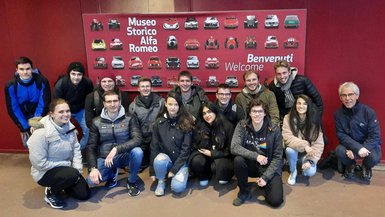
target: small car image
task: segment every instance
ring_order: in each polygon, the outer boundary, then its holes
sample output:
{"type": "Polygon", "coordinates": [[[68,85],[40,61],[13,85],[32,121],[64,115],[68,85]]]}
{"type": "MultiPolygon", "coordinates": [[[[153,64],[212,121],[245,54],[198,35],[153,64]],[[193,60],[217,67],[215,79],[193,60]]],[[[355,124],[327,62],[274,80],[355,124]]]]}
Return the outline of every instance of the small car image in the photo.
{"type": "Polygon", "coordinates": [[[98,19],[93,18],[90,25],[90,30],[93,31],[103,31],[103,23],[102,25],[101,21],[97,20],[98,19]]]}
{"type": "Polygon", "coordinates": [[[129,61],[129,69],[135,69],[133,70],[142,69],[143,67],[143,63],[141,59],[137,56],[132,56],[129,61]]]}
{"type": "Polygon", "coordinates": [[[167,48],[170,49],[177,49],[178,45],[178,43],[176,37],[172,35],[170,35],[169,37],[168,35],[167,44],[167,48]]]}
{"type": "Polygon", "coordinates": [[[95,39],[94,41],[93,39],[91,46],[92,50],[106,50],[106,45],[104,40],[102,39],[95,39]]]}
{"type": "Polygon", "coordinates": [[[163,24],[163,28],[166,30],[175,30],[179,29],[179,24],[176,18],[167,18],[164,22],[163,24]]]}
{"type": "Polygon", "coordinates": [[[194,17],[188,17],[187,19],[186,17],[185,25],[185,29],[198,29],[198,22],[196,18],[194,17]]]}
{"type": "Polygon", "coordinates": [[[293,37],[288,38],[286,41],[285,40],[283,44],[284,48],[298,48],[299,44],[298,40],[297,40],[293,37]]]}
{"type": "Polygon", "coordinates": [[[206,86],[209,87],[217,87],[219,85],[219,81],[218,83],[216,76],[209,76],[207,81],[206,82],[206,86]]]}
{"type": "Polygon", "coordinates": [[[118,19],[109,19],[108,25],[109,29],[110,30],[114,30],[119,31],[120,29],[120,23],[118,19]]]}
{"type": "Polygon", "coordinates": [[[160,76],[152,76],[151,79],[152,86],[157,87],[162,86],[163,83],[161,79],[160,80],[160,76]]]}
{"type": "Polygon", "coordinates": [[[238,43],[237,38],[231,36],[227,38],[226,39],[224,44],[225,48],[232,49],[238,48],[238,43]]]}
{"type": "Polygon", "coordinates": [[[131,79],[130,82],[131,86],[138,86],[138,83],[139,79],[143,76],[139,75],[134,75],[130,77],[132,78],[131,79]]]}
{"type": "Polygon", "coordinates": [[[201,81],[198,77],[194,76],[193,77],[192,81],[193,85],[200,86],[201,82],[201,81]]]}
{"type": "Polygon", "coordinates": [[[195,50],[199,49],[200,45],[200,44],[198,40],[194,38],[189,38],[191,39],[187,39],[185,43],[185,46],[186,50],[195,50]]]}
{"type": "Polygon", "coordinates": [[[187,68],[190,69],[199,69],[199,60],[197,56],[188,56],[186,63],[187,68]]]}
{"type": "Polygon", "coordinates": [[[107,65],[106,61],[104,57],[97,57],[96,59],[95,57],[94,65],[94,69],[107,69],[108,66],[107,65]]]}
{"type": "Polygon", "coordinates": [[[113,38],[110,43],[110,49],[113,50],[122,50],[123,48],[123,44],[119,38],[113,38]]]}
{"type": "Polygon", "coordinates": [[[212,36],[210,36],[210,38],[206,40],[205,47],[205,49],[219,49],[219,43],[217,39],[216,39],[212,36]]]}
{"type": "Polygon", "coordinates": [[[247,36],[245,41],[244,42],[245,49],[255,49],[257,48],[256,37],[251,35],[249,36],[247,36]]]}
{"type": "Polygon", "coordinates": [[[159,57],[157,56],[151,56],[149,59],[147,65],[149,70],[150,69],[160,69],[162,68],[162,64],[159,57]]]}
{"type": "Polygon", "coordinates": [[[284,27],[287,28],[298,28],[299,24],[300,23],[297,15],[287,15],[284,21],[284,27]]]}
{"type": "Polygon", "coordinates": [[[216,57],[210,58],[210,57],[206,59],[205,63],[205,67],[208,69],[215,69],[219,68],[219,61],[216,57]]]}
{"type": "Polygon", "coordinates": [[[264,45],[266,49],[267,48],[270,48],[275,49],[273,48],[278,48],[278,41],[276,36],[268,36],[266,40],[264,45]]]}
{"type": "Polygon", "coordinates": [[[125,79],[123,79],[121,75],[117,75],[115,78],[116,87],[117,86],[119,87],[126,86],[125,79]]]}
{"type": "Polygon", "coordinates": [[[239,23],[237,18],[234,16],[230,16],[232,17],[226,17],[223,24],[224,28],[238,28],[239,23]]]}
{"type": "Polygon", "coordinates": [[[111,64],[112,68],[115,69],[124,69],[124,65],[125,65],[122,57],[120,56],[113,56],[113,58],[111,64]]]}
{"type": "Polygon", "coordinates": [[[169,57],[167,58],[166,59],[166,68],[169,69],[180,69],[180,59],[177,57],[169,57]]]}
{"type": "Polygon", "coordinates": [[[226,77],[225,84],[226,84],[230,87],[238,87],[238,80],[236,76],[234,75],[229,75],[227,76],[226,77]]]}
{"type": "Polygon", "coordinates": [[[204,28],[207,29],[215,29],[219,28],[219,22],[216,17],[207,17],[205,21],[204,22],[204,28]]]}
{"type": "Polygon", "coordinates": [[[267,15],[265,21],[265,28],[278,28],[279,26],[279,21],[277,15],[267,15]]]}
{"type": "Polygon", "coordinates": [[[178,85],[178,80],[174,75],[173,77],[168,79],[167,82],[167,87],[173,87],[178,85]]]}
{"type": "Polygon", "coordinates": [[[254,15],[248,15],[244,21],[244,28],[257,28],[258,22],[255,17],[254,15]]]}

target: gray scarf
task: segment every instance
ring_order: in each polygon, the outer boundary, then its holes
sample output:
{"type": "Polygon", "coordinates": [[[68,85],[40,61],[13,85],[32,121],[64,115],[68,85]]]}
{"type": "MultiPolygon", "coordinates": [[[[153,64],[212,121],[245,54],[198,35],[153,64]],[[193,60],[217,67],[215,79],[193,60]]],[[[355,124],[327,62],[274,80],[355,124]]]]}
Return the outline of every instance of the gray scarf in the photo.
{"type": "Polygon", "coordinates": [[[280,82],[281,88],[281,90],[284,92],[285,96],[285,107],[287,108],[291,108],[293,105],[295,100],[293,95],[290,89],[291,85],[295,75],[292,73],[289,77],[287,82],[285,84],[281,84],[280,82]]]}

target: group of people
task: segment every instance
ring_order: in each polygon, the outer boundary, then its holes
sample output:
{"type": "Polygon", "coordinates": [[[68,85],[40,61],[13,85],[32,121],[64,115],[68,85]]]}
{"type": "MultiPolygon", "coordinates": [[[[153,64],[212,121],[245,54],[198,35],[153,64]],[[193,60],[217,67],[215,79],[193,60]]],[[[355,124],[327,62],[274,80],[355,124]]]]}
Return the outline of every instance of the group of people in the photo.
{"type": "MultiPolygon", "coordinates": [[[[60,195],[64,192],[80,200],[87,200],[90,196],[90,187],[103,183],[108,189],[117,186],[119,169],[128,167],[127,188],[129,196],[138,196],[141,191],[138,182],[138,173],[148,166],[151,179],[157,182],[155,196],[164,196],[167,180],[171,179],[171,189],[175,194],[185,191],[189,177],[196,176],[201,186],[206,187],[213,176],[219,184],[226,185],[235,175],[239,189],[238,195],[233,202],[233,206],[239,206],[251,198],[249,177],[256,177],[256,183],[264,192],[265,200],[271,207],[279,207],[284,201],[282,171],[285,156],[289,164],[290,173],[287,183],[294,186],[300,170],[304,176],[314,176],[325,145],[322,123],[323,104],[319,92],[308,78],[293,71],[287,61],[279,61],[274,64],[275,77],[270,83],[262,84],[257,72],[250,70],[243,73],[245,85],[233,102],[231,89],[224,83],[217,87],[215,102],[210,102],[203,88],[193,85],[190,71],[181,71],[178,76],[178,85],[171,89],[165,98],[152,91],[151,78],[141,78],[138,83],[138,94],[131,103],[126,92],[120,91],[111,75],[104,74],[96,88],[86,76],[82,63],[74,62],[69,65],[67,73],[56,81],[52,102],[49,82],[37,69],[33,69],[32,61],[25,56],[16,60],[16,72],[14,78],[5,87],[6,102],[9,114],[20,130],[23,143],[29,150],[32,177],[40,185],[46,187],[44,200],[54,208],[63,208],[65,203],[60,195]],[[82,174],[82,155],[87,157],[88,175],[85,179],[82,174]]],[[[350,81],[340,85],[338,92],[343,106],[335,112],[336,132],[340,141],[336,153],[345,168],[344,176],[349,180],[356,177],[356,159],[363,159],[361,179],[370,182],[372,175],[371,169],[381,160],[381,140],[379,123],[373,110],[369,107],[358,102],[359,87],[350,81]]]]}

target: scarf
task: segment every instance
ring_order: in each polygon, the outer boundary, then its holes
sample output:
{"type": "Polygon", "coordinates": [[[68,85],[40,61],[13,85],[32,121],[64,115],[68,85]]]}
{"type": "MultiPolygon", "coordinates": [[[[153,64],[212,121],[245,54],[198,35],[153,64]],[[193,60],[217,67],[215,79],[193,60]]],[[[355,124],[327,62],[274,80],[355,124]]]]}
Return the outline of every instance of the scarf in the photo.
{"type": "Polygon", "coordinates": [[[294,76],[295,75],[291,74],[288,79],[288,81],[284,84],[279,84],[281,85],[281,89],[284,93],[285,97],[285,107],[287,108],[291,108],[293,105],[295,100],[293,95],[290,89],[292,82],[294,78],[294,76]]]}
{"type": "Polygon", "coordinates": [[[146,96],[143,96],[139,94],[138,97],[139,101],[141,101],[144,105],[146,109],[149,109],[151,107],[153,99],[153,93],[150,93],[150,95],[145,97],[146,96]]]}

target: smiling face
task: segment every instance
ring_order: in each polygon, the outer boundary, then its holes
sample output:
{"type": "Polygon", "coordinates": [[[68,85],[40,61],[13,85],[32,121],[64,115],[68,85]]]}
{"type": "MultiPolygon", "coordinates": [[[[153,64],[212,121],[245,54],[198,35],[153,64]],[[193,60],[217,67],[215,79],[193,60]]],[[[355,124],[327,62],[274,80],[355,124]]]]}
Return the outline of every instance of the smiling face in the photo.
{"type": "Polygon", "coordinates": [[[113,79],[106,77],[104,78],[100,81],[100,85],[104,91],[106,91],[113,90],[115,86],[115,83],[113,79]]]}
{"type": "Polygon", "coordinates": [[[71,82],[75,85],[78,85],[81,81],[83,77],[83,73],[76,71],[72,71],[69,73],[71,82]]]}
{"type": "Polygon", "coordinates": [[[178,79],[178,84],[180,88],[182,93],[185,92],[189,92],[191,89],[192,83],[192,79],[191,81],[190,77],[186,76],[180,76],[179,81],[178,79]]]}
{"type": "Polygon", "coordinates": [[[257,88],[259,84],[259,80],[257,74],[255,73],[251,73],[246,76],[245,77],[245,84],[249,91],[255,91],[257,88]]]}
{"type": "Polygon", "coordinates": [[[179,109],[179,105],[175,99],[171,97],[168,97],[166,101],[165,106],[167,109],[169,117],[176,117],[178,113],[179,109]]]}
{"type": "Polygon", "coordinates": [[[214,122],[216,118],[216,114],[210,110],[210,109],[205,106],[202,111],[203,118],[208,124],[212,125],[213,121],[214,122]]]}
{"type": "Polygon", "coordinates": [[[353,108],[357,102],[357,101],[359,97],[354,91],[352,87],[350,86],[343,86],[340,92],[340,99],[342,103],[343,103],[346,108],[353,108]]]}
{"type": "Polygon", "coordinates": [[[50,112],[50,115],[55,123],[59,126],[62,126],[66,124],[70,121],[71,115],[70,109],[68,104],[66,103],[57,104],[53,112],[50,112]]]}
{"type": "Polygon", "coordinates": [[[216,94],[216,97],[221,106],[227,106],[231,99],[231,93],[229,88],[218,88],[218,90],[216,94]]]}
{"type": "Polygon", "coordinates": [[[305,117],[306,116],[307,108],[308,110],[308,105],[306,101],[302,98],[298,98],[296,104],[296,110],[299,116],[305,117]]]}
{"type": "Polygon", "coordinates": [[[266,116],[266,115],[262,106],[254,106],[250,109],[250,113],[249,114],[252,120],[253,124],[254,125],[259,125],[263,124],[264,117],[266,116]]]}
{"type": "Polygon", "coordinates": [[[30,63],[25,63],[23,64],[19,64],[17,65],[17,69],[16,69],[19,75],[22,80],[29,80],[32,76],[32,67],[30,63]]]}
{"type": "Polygon", "coordinates": [[[106,95],[105,97],[105,101],[104,99],[103,104],[109,114],[116,114],[118,113],[121,106],[121,102],[119,98],[119,96],[114,94],[115,95],[106,95]]]}
{"type": "Polygon", "coordinates": [[[278,67],[275,71],[275,75],[277,80],[282,84],[286,84],[288,80],[290,75],[291,75],[291,73],[289,69],[290,68],[282,67],[278,67]]]}
{"type": "Polygon", "coordinates": [[[148,81],[141,81],[138,85],[138,90],[140,94],[140,95],[145,97],[150,95],[152,91],[152,87],[150,82],[148,81]]]}

